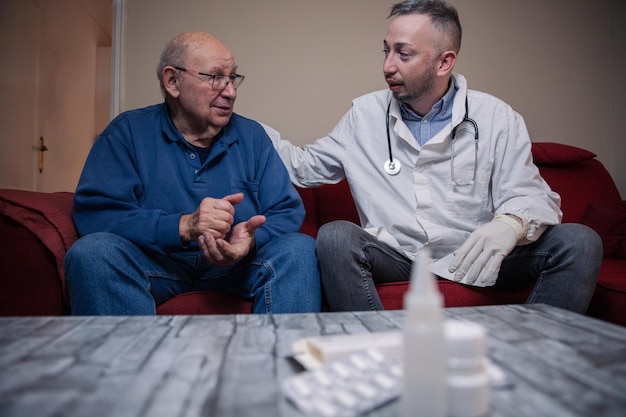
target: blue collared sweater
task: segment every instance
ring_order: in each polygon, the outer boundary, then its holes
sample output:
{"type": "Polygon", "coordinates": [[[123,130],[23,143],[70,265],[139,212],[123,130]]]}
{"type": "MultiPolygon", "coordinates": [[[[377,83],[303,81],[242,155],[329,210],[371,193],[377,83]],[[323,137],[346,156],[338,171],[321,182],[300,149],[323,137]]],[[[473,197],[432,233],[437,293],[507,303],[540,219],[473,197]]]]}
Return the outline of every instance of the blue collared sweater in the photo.
{"type": "Polygon", "coordinates": [[[165,103],[123,113],[114,119],[98,138],[91,150],[86,162],[75,194],[73,212],[75,224],[80,235],[103,231],[115,233],[133,242],[143,249],[155,253],[165,254],[182,251],[198,251],[196,243],[185,249],[179,238],[179,220],[182,215],[194,212],[204,197],[222,198],[227,195],[240,192],[244,193],[244,200],[235,207],[235,225],[257,214],[264,214],[268,221],[255,232],[256,247],[261,247],[274,236],[299,230],[304,218],[304,209],[301,199],[291,183],[287,172],[266,133],[259,123],[235,114],[214,143],[206,161],[202,165],[197,153],[174,127],[165,103]]]}

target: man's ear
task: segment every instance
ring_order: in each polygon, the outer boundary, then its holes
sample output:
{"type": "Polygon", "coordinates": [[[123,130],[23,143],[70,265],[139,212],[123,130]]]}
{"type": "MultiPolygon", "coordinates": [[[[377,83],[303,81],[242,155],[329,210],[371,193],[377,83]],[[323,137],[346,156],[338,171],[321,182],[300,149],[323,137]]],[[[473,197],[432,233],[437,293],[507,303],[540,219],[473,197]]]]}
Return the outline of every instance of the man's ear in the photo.
{"type": "Polygon", "coordinates": [[[180,93],[179,88],[179,79],[178,72],[175,68],[170,66],[163,67],[162,74],[161,73],[164,88],[169,95],[173,97],[177,97],[180,93]]]}
{"type": "Polygon", "coordinates": [[[438,69],[438,75],[441,76],[447,75],[451,73],[453,69],[456,62],[457,54],[451,50],[443,52],[440,58],[438,69]]]}

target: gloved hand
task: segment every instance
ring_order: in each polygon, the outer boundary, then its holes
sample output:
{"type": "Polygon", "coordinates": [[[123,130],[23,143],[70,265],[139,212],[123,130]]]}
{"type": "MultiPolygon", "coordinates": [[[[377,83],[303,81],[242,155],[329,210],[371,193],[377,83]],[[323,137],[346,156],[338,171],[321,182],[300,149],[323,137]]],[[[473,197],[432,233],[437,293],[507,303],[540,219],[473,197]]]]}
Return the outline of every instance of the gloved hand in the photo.
{"type": "Polygon", "coordinates": [[[455,273],[454,279],[458,282],[464,279],[467,284],[473,284],[479,279],[486,287],[495,284],[499,269],[503,260],[513,249],[521,238],[525,235],[522,225],[511,216],[502,215],[496,217],[489,223],[482,226],[471,233],[467,240],[455,253],[449,267],[449,272],[455,273]]]}

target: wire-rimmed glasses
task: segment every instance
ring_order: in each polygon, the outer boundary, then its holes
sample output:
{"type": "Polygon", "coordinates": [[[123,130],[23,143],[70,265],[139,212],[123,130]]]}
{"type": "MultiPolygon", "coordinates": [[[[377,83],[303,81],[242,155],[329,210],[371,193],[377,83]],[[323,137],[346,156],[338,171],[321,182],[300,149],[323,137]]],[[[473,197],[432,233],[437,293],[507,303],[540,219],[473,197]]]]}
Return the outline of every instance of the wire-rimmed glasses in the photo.
{"type": "Polygon", "coordinates": [[[174,68],[180,71],[186,72],[191,74],[195,76],[199,79],[204,82],[211,82],[212,88],[219,90],[225,89],[230,82],[236,90],[243,82],[246,76],[238,74],[230,75],[213,74],[209,74],[185,68],[176,66],[174,68]]]}

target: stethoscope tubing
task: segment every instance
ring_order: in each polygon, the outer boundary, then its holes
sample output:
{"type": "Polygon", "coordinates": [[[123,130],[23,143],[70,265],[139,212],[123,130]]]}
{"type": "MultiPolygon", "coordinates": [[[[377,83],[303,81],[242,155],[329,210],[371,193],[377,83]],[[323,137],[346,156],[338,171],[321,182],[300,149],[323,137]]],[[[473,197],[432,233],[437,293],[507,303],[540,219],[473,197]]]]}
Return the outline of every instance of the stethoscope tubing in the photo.
{"type": "MultiPolygon", "coordinates": [[[[451,174],[453,183],[458,186],[466,186],[471,185],[475,182],[478,156],[479,131],[477,122],[468,116],[468,100],[466,96],[465,101],[465,112],[463,120],[453,128],[451,139],[451,174]],[[454,144],[456,140],[456,132],[458,127],[465,122],[469,123],[473,126],[474,132],[475,149],[474,162],[474,171],[472,180],[466,183],[459,183],[454,177],[454,144]]],[[[390,132],[390,109],[392,100],[389,101],[386,112],[386,130],[389,159],[385,161],[383,168],[386,173],[392,176],[398,174],[401,168],[401,164],[400,161],[394,161],[392,151],[390,132]]]]}
{"type": "Polygon", "coordinates": [[[399,161],[393,161],[392,148],[390,134],[390,119],[389,114],[390,112],[391,100],[390,100],[387,107],[386,116],[386,129],[388,148],[389,159],[385,162],[383,167],[385,172],[390,175],[395,175],[399,173],[401,168],[401,165],[399,161]]]}

